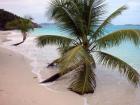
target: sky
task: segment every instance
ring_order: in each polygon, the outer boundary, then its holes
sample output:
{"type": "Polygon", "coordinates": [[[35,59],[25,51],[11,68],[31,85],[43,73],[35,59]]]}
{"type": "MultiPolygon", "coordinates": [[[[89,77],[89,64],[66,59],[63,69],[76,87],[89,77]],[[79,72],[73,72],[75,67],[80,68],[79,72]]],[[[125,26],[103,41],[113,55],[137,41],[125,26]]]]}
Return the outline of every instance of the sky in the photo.
{"type": "MultiPolygon", "coordinates": [[[[34,21],[38,23],[50,23],[53,21],[49,19],[48,18],[46,12],[49,6],[49,4],[51,0],[0,0],[0,9],[4,9],[8,11],[23,17],[25,16],[29,16],[33,17],[34,21]]],[[[105,1],[107,5],[106,7],[107,11],[107,15],[111,14],[111,12],[112,12],[118,8],[123,5],[127,5],[128,6],[128,10],[124,11],[122,15],[117,17],[117,18],[112,21],[113,24],[140,24],[140,0],[107,0],[105,1]]]]}

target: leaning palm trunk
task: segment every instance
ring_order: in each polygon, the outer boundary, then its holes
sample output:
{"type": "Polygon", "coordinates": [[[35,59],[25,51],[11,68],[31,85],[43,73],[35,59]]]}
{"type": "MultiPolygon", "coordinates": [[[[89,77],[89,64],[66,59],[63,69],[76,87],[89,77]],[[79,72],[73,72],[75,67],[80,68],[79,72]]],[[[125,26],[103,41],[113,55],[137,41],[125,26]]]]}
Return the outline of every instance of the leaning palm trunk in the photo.
{"type": "Polygon", "coordinates": [[[102,17],[105,11],[104,10],[104,4],[102,0],[53,0],[51,4],[52,4],[50,8],[51,13],[51,17],[59,24],[62,29],[70,32],[70,37],[59,36],[55,35],[47,35],[41,36],[37,38],[38,44],[41,47],[46,45],[47,44],[55,44],[59,46],[59,52],[61,53],[61,57],[56,60],[50,64],[56,63],[58,68],[59,68],[59,72],[51,77],[42,82],[44,83],[47,82],[51,82],[58,79],[62,76],[72,71],[74,72],[73,75],[75,75],[72,80],[73,80],[69,87],[70,90],[82,95],[86,93],[92,93],[95,91],[96,85],[96,75],[95,77],[96,64],[97,62],[104,65],[109,68],[114,69],[112,70],[117,70],[131,82],[134,86],[138,86],[139,85],[140,77],[139,73],[127,63],[116,57],[106,53],[101,50],[107,48],[108,48],[119,45],[125,40],[130,41],[136,46],[140,45],[140,30],[133,30],[129,29],[123,30],[119,30],[105,35],[104,30],[105,28],[111,21],[113,19],[120,14],[125,10],[127,9],[126,6],[123,6],[118,9],[103,21],[102,22],[102,17]]]}
{"type": "Polygon", "coordinates": [[[21,44],[24,43],[27,37],[27,33],[26,32],[22,32],[23,40],[20,42],[12,45],[17,46],[21,44]]]}
{"type": "Polygon", "coordinates": [[[24,39],[20,42],[12,45],[17,46],[21,44],[25,42],[23,41],[25,41],[27,36],[27,31],[28,33],[31,29],[32,31],[34,27],[33,26],[31,20],[31,18],[26,18],[28,19],[24,18],[26,19],[16,19],[6,24],[6,27],[9,29],[17,29],[21,31],[23,38],[24,39]]]}

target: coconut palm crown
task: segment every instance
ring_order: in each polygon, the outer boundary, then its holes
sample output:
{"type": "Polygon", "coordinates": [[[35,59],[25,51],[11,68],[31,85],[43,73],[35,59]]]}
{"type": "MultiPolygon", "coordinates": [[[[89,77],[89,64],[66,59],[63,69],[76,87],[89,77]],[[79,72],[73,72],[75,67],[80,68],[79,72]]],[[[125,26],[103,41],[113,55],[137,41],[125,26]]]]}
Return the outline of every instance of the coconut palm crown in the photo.
{"type": "Polygon", "coordinates": [[[27,35],[27,34],[29,31],[34,29],[31,19],[32,18],[29,18],[25,17],[25,19],[19,18],[20,19],[16,19],[12,21],[7,23],[6,26],[8,29],[17,29],[21,31],[23,38],[23,40],[21,42],[14,44],[16,46],[21,44],[24,43],[25,39],[26,41],[27,35]]]}
{"type": "Polygon", "coordinates": [[[122,41],[131,41],[134,45],[138,46],[140,43],[140,30],[134,30],[130,29],[120,30],[110,33],[106,35],[104,31],[105,27],[116,17],[122,13],[122,12],[128,8],[125,6],[120,7],[120,8],[113,12],[110,16],[103,20],[103,16],[105,12],[105,8],[104,10],[105,5],[103,0],[53,0],[50,7],[49,12],[51,13],[51,17],[57,22],[61,29],[69,32],[70,33],[68,37],[55,35],[44,35],[37,38],[38,44],[38,45],[42,47],[46,45],[47,44],[55,44],[59,46],[59,49],[61,53],[61,57],[54,61],[55,62],[52,62],[57,64],[59,68],[59,78],[63,75],[72,71],[75,71],[75,75],[71,84],[69,87],[70,90],[82,95],[86,93],[93,93],[96,87],[96,74],[95,76],[96,63],[100,63],[114,70],[117,70],[127,78],[134,86],[139,86],[140,76],[137,71],[128,64],[122,60],[117,57],[114,56],[106,53],[102,51],[102,49],[109,48],[120,45],[122,41]]]}

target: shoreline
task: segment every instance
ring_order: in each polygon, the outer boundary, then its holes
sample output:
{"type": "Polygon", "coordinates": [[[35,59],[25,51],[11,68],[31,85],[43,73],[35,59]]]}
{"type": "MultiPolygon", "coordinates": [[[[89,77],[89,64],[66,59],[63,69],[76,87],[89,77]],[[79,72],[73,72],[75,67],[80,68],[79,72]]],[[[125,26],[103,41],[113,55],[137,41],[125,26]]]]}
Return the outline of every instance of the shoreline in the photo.
{"type": "Polygon", "coordinates": [[[20,105],[47,105],[45,104],[54,105],[72,105],[76,104],[79,105],[83,105],[84,102],[81,96],[74,94],[76,95],[70,94],[72,93],[58,92],[52,91],[47,88],[43,88],[45,87],[40,85],[38,81],[35,74],[32,72],[31,71],[32,68],[30,63],[33,61],[26,56],[24,56],[18,52],[18,53],[14,51],[10,51],[12,50],[4,47],[6,46],[2,46],[1,48],[0,46],[0,53],[2,60],[4,60],[5,61],[4,64],[6,65],[1,64],[1,59],[0,61],[1,66],[0,67],[0,91],[1,95],[0,93],[0,104],[5,105],[9,105],[9,101],[10,103],[10,105],[19,105],[20,102],[20,105]],[[11,78],[12,79],[8,80],[5,79],[8,77],[11,76],[11,78]],[[4,72],[4,76],[5,77],[1,76],[4,72]],[[11,70],[12,68],[12,71],[8,71],[11,70]],[[13,61],[13,63],[10,62],[13,61]],[[7,83],[6,81],[7,81],[9,82],[7,83]],[[10,69],[9,67],[10,64],[10,69]],[[65,97],[65,101],[64,99],[65,97]],[[55,98],[55,102],[54,100],[55,98]],[[16,65],[17,64],[19,65],[16,65]],[[27,70],[24,70],[25,69],[27,70]],[[13,75],[15,76],[12,76],[13,75]],[[11,85],[13,86],[10,86],[11,85]],[[73,101],[74,100],[76,101],[73,101]]]}
{"type": "MultiPolygon", "coordinates": [[[[89,94],[82,96],[80,96],[68,90],[67,87],[69,85],[68,81],[69,81],[68,77],[66,76],[52,84],[42,84],[45,86],[40,86],[39,82],[43,79],[56,72],[57,71],[53,70],[54,68],[48,70],[46,69],[47,63],[51,62],[51,61],[59,56],[56,49],[56,46],[51,45],[41,49],[36,47],[35,43],[33,39],[35,37],[29,37],[26,41],[26,42],[21,45],[16,47],[12,46],[8,46],[19,41],[20,39],[21,38],[16,36],[20,33],[14,32],[12,30],[13,36],[11,34],[5,35],[7,36],[7,40],[12,40],[7,42],[2,45],[4,48],[9,49],[8,52],[12,52],[11,51],[15,53],[15,55],[19,55],[23,56],[30,61],[27,65],[32,67],[32,71],[31,69],[27,71],[27,72],[33,75],[32,73],[38,74],[38,76],[42,76],[37,78],[32,78],[32,81],[30,84],[34,84],[34,85],[33,87],[39,88],[41,89],[37,92],[41,95],[36,96],[41,100],[39,100],[40,105],[46,105],[44,104],[53,105],[100,105],[104,104],[105,105],[129,105],[127,104],[136,105],[140,105],[140,101],[138,100],[140,96],[140,88],[136,89],[127,82],[126,81],[120,74],[116,72],[112,72],[108,70],[106,70],[108,68],[104,68],[99,66],[98,70],[96,71],[97,77],[97,87],[94,94],[89,94]],[[43,97],[49,97],[50,101],[50,102],[46,102],[46,99],[41,99],[39,98],[42,96],[40,92],[44,92],[43,97]],[[37,59],[41,57],[46,59],[37,59]],[[56,102],[51,102],[52,101],[54,101],[54,98],[56,102]],[[36,80],[35,84],[34,79],[36,80]],[[40,79],[37,81],[36,79],[40,79]],[[105,69],[105,72],[104,71],[103,69],[105,69]],[[64,100],[64,102],[61,101],[64,100]]],[[[31,90],[32,93],[36,92],[34,91],[36,90],[31,90]]],[[[33,76],[29,75],[30,79],[33,76]]],[[[32,103],[31,105],[37,105],[32,103]]],[[[3,105],[7,105],[9,104],[5,104],[3,105]]],[[[26,105],[28,104],[24,104],[22,105],[26,105]]],[[[18,62],[21,63],[21,61],[18,62]]],[[[37,94],[33,94],[36,95],[38,95],[37,94]]]]}
{"type": "MultiPolygon", "coordinates": [[[[72,96],[74,95],[63,94],[57,93],[50,91],[39,85],[36,78],[34,78],[35,76],[30,71],[31,67],[28,65],[30,61],[29,61],[23,56],[12,51],[2,48],[0,48],[0,53],[3,57],[4,62],[5,61],[3,65],[4,67],[0,66],[2,67],[0,73],[0,94],[0,104],[5,105],[9,105],[10,102],[10,105],[19,105],[20,102],[20,105],[47,105],[45,104],[54,105],[64,105],[67,103],[62,101],[65,96],[70,97],[71,97],[71,102],[68,104],[67,105],[77,104],[79,105],[83,105],[82,103],[82,99],[81,101],[79,96],[78,100],[79,98],[79,102],[72,102],[73,99],[74,101],[74,97],[72,100],[72,96]],[[17,64],[19,61],[23,63],[21,65],[21,63],[17,65],[17,64]],[[14,62],[12,64],[11,62],[14,58],[14,62]],[[7,60],[4,58],[7,57],[7,60]],[[10,67],[10,69],[8,68],[9,67],[10,67]],[[54,100],[55,98],[55,102],[54,100]],[[7,56],[8,55],[10,56],[7,56]],[[8,67],[7,66],[8,65],[8,67]]],[[[67,99],[66,97],[65,100],[69,101],[68,97],[67,99]]],[[[77,99],[76,96],[75,98],[77,99]]]]}
{"type": "MultiPolygon", "coordinates": [[[[5,41],[0,42],[4,44],[5,45],[0,46],[0,47],[11,50],[12,51],[25,57],[29,60],[30,60],[30,63],[29,64],[32,68],[31,72],[36,75],[37,75],[38,79],[38,81],[42,81],[41,77],[40,79],[40,74],[33,71],[34,67],[34,65],[35,65],[37,61],[32,57],[30,57],[30,56],[25,54],[20,51],[17,51],[16,48],[17,47],[19,46],[12,46],[13,43],[9,43],[7,44],[8,41],[12,41],[10,37],[12,36],[12,34],[16,36],[16,38],[18,33],[19,35],[20,33],[17,31],[9,31],[11,32],[7,31],[10,33],[5,36],[7,37],[3,37],[5,38],[1,40],[7,40],[5,41]]],[[[20,37],[18,36],[20,39],[21,39],[21,34],[20,36],[20,37]]],[[[16,42],[15,41],[15,43],[16,43],[16,42]]]]}

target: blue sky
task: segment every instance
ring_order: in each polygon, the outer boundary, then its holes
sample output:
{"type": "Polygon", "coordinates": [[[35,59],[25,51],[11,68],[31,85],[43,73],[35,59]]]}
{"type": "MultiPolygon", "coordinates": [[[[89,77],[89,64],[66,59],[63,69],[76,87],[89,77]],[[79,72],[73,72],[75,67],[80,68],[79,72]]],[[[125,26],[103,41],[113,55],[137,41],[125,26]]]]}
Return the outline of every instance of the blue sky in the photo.
{"type": "MultiPolygon", "coordinates": [[[[0,8],[7,10],[16,14],[20,16],[22,16],[29,15],[33,17],[35,22],[41,23],[46,22],[52,22],[51,20],[47,19],[47,15],[46,17],[45,13],[49,5],[49,1],[52,1],[50,0],[0,0],[0,8]]],[[[125,4],[126,5],[129,7],[123,14],[112,21],[113,24],[140,24],[140,0],[106,0],[108,13],[106,14],[108,15],[115,10],[121,6],[125,4]]]]}

